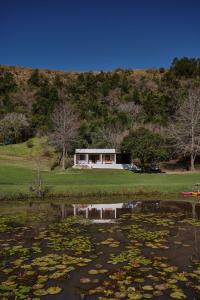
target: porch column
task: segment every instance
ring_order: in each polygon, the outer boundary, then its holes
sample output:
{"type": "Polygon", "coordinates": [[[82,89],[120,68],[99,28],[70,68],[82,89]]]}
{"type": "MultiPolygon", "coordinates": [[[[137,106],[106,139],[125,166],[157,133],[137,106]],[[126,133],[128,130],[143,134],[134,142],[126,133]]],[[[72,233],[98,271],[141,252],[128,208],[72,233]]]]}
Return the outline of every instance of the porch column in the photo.
{"type": "Polygon", "coordinates": [[[90,155],[86,154],[86,163],[89,164],[89,156],[90,155]]]}
{"type": "Polygon", "coordinates": [[[117,208],[115,206],[115,209],[114,214],[116,220],[117,217],[117,208]]]}
{"type": "Polygon", "coordinates": [[[114,155],[114,162],[116,165],[116,152],[114,155]]]}
{"type": "Polygon", "coordinates": [[[86,208],[86,219],[88,219],[89,212],[89,208],[86,208]]]}
{"type": "Polygon", "coordinates": [[[103,156],[104,155],[100,154],[100,161],[102,165],[103,163],[103,156]]]}
{"type": "Polygon", "coordinates": [[[76,206],[74,204],[74,216],[76,216],[76,206]]]}
{"type": "Polygon", "coordinates": [[[76,165],[76,154],[74,154],[74,165],[76,165]]]}
{"type": "Polygon", "coordinates": [[[101,207],[100,212],[100,219],[102,219],[103,215],[103,209],[101,207]]]}

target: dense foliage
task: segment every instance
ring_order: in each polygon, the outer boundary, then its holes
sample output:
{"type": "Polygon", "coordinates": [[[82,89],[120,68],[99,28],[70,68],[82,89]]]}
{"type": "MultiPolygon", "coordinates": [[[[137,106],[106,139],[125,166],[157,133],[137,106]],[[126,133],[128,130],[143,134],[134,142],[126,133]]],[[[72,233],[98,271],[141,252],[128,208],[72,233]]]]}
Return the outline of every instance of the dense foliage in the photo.
{"type": "Polygon", "coordinates": [[[131,153],[133,158],[138,159],[139,159],[141,164],[143,165],[146,163],[150,163],[163,160],[167,158],[167,152],[164,145],[164,139],[158,134],[151,132],[146,129],[142,128],[132,132],[125,138],[122,144],[122,149],[123,151],[131,153]]]}
{"type": "MultiPolygon", "coordinates": [[[[55,108],[63,99],[60,94],[65,95],[64,100],[70,104],[79,118],[79,131],[73,147],[87,147],[112,146],[110,140],[109,136],[116,140],[120,141],[132,135],[137,128],[146,128],[150,133],[153,132],[161,139],[172,118],[182,102],[187,90],[188,83],[195,82],[196,85],[200,85],[200,59],[186,58],[179,59],[175,58],[169,70],[162,68],[158,70],[129,70],[117,69],[111,72],[102,72],[94,73],[90,72],[82,73],[74,73],[56,72],[45,70],[34,70],[11,67],[0,66],[0,105],[1,121],[6,118],[7,114],[12,113],[23,114],[23,117],[26,121],[26,126],[20,129],[20,133],[16,139],[4,138],[0,137],[2,142],[9,141],[15,143],[37,134],[45,135],[52,130],[52,114],[55,108]],[[112,128],[119,128],[118,136],[112,136],[112,128]],[[27,134],[27,123],[29,130],[27,134]]],[[[144,141],[141,141],[141,148],[144,141]]]]}

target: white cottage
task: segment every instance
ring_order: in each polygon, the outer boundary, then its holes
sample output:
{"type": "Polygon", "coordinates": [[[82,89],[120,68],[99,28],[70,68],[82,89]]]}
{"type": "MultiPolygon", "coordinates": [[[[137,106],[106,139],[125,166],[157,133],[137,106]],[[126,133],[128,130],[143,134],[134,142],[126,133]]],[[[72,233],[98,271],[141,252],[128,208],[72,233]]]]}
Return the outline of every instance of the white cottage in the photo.
{"type": "Polygon", "coordinates": [[[94,168],[104,168],[119,169],[123,169],[126,167],[127,163],[122,163],[121,159],[119,159],[120,154],[117,153],[115,149],[76,149],[74,156],[74,167],[85,168],[83,167],[94,168]]]}

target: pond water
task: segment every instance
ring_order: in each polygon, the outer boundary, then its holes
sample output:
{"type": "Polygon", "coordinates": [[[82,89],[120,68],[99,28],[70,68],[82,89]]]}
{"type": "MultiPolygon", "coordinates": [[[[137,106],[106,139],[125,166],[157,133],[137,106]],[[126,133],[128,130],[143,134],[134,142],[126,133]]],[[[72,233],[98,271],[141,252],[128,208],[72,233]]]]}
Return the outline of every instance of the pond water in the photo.
{"type": "Polygon", "coordinates": [[[29,203],[1,203],[0,211],[0,300],[24,299],[28,300],[51,299],[61,300],[96,299],[102,300],[107,299],[200,299],[200,204],[192,202],[156,201],[135,201],[127,203],[82,205],[71,205],[33,202],[29,203]]]}

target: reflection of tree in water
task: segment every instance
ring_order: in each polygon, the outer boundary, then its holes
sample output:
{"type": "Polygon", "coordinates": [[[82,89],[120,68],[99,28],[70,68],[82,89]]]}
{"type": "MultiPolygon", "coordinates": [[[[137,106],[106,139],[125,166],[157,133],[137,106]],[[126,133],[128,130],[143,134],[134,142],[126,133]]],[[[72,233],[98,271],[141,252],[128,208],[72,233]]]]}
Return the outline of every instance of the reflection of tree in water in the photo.
{"type": "Polygon", "coordinates": [[[132,209],[137,207],[141,205],[142,202],[140,201],[134,201],[130,202],[126,202],[122,204],[122,208],[132,208],[132,209]]]}
{"type": "Polygon", "coordinates": [[[195,211],[195,218],[199,220],[200,220],[200,203],[194,203],[195,205],[195,209],[194,207],[195,211]]]}
{"type": "Polygon", "coordinates": [[[193,259],[198,259],[199,261],[200,257],[200,229],[194,226],[193,227],[194,244],[194,250],[195,254],[193,258],[192,256],[193,259]]]}
{"type": "Polygon", "coordinates": [[[52,210],[52,208],[51,204],[43,202],[30,202],[27,208],[27,211],[30,212],[36,212],[40,213],[45,212],[43,213],[48,213],[53,214],[51,213],[55,210],[52,210]]]}
{"type": "Polygon", "coordinates": [[[122,204],[122,208],[133,208],[134,204],[135,206],[136,201],[132,202],[126,202],[122,204]]]}
{"type": "Polygon", "coordinates": [[[73,209],[72,205],[67,205],[63,203],[61,204],[55,204],[51,203],[50,205],[53,210],[55,215],[57,215],[59,219],[63,219],[69,216],[72,216],[73,214],[73,209]]]}
{"type": "MultiPolygon", "coordinates": [[[[195,254],[193,258],[198,259],[200,259],[200,228],[197,226],[191,226],[193,227],[192,232],[193,230],[194,247],[194,250],[195,254]]],[[[191,203],[192,209],[192,218],[195,219],[199,220],[200,218],[199,214],[200,206],[198,203],[193,202],[191,203]]]]}
{"type": "Polygon", "coordinates": [[[50,205],[53,210],[55,215],[56,215],[60,218],[62,215],[60,211],[60,205],[58,205],[51,203],[50,205]]]}
{"type": "Polygon", "coordinates": [[[142,201],[141,204],[141,211],[144,212],[158,212],[156,211],[160,210],[160,201],[151,201],[147,200],[149,201],[142,201]]]}

